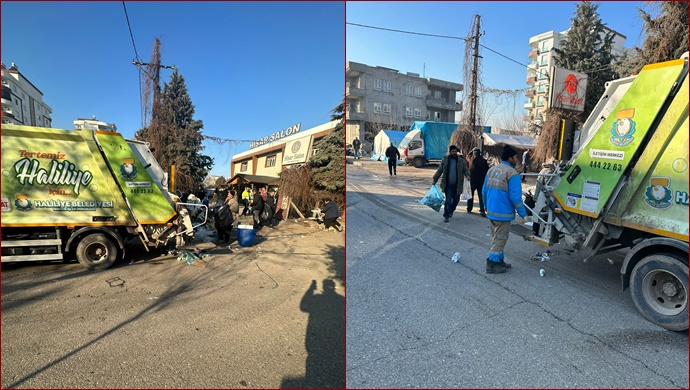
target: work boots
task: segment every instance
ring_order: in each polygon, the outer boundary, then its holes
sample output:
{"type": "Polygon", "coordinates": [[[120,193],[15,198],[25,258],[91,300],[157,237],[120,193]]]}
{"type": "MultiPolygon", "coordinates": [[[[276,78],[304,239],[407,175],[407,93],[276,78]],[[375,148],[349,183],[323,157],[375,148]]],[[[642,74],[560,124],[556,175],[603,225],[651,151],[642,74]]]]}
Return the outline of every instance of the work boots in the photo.
{"type": "Polygon", "coordinates": [[[507,272],[507,268],[501,264],[502,263],[492,261],[487,258],[486,273],[489,274],[499,273],[503,273],[507,272]]]}

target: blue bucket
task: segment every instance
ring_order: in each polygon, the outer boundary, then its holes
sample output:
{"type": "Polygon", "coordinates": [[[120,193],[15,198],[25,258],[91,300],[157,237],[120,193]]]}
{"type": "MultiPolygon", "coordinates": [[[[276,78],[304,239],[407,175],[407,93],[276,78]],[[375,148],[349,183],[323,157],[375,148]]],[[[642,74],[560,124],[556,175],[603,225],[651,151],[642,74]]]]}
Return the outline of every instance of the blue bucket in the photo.
{"type": "Polygon", "coordinates": [[[256,234],[257,230],[253,229],[237,228],[237,236],[238,244],[243,247],[252,247],[256,234]]]}

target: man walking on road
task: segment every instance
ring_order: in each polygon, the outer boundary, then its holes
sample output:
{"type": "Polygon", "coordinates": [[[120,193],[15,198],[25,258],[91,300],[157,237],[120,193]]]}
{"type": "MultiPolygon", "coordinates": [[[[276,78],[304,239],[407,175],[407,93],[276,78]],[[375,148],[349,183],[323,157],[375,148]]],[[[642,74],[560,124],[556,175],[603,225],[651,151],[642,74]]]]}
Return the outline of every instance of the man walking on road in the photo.
{"type": "Polygon", "coordinates": [[[483,187],[483,191],[488,217],[490,219],[492,236],[492,244],[487,260],[486,273],[504,273],[512,265],[504,262],[504,248],[508,239],[510,225],[515,217],[515,210],[521,216],[523,224],[527,213],[522,200],[522,187],[519,175],[515,168],[520,159],[514,149],[506,145],[502,153],[501,163],[489,169],[483,187]]]}
{"type": "Polygon", "coordinates": [[[474,193],[476,190],[478,197],[480,214],[482,217],[486,217],[482,191],[483,186],[487,172],[489,168],[487,161],[482,157],[479,149],[475,148],[473,152],[474,156],[470,165],[470,189],[471,187],[470,197],[467,201],[467,212],[470,214],[473,208],[474,193]]]}
{"type": "Polygon", "coordinates": [[[355,137],[355,139],[353,140],[354,156],[355,159],[359,159],[360,157],[360,153],[361,141],[357,138],[359,137],[355,137]]]}
{"type": "MultiPolygon", "coordinates": [[[[522,157],[522,163],[523,167],[522,170],[522,174],[527,173],[528,167],[531,163],[531,152],[528,148],[523,154],[522,157]]],[[[526,182],[526,177],[522,175],[522,182],[526,182]]]]}
{"type": "Polygon", "coordinates": [[[454,145],[449,146],[449,154],[443,157],[438,169],[434,175],[432,184],[435,185],[441,176],[441,190],[444,191],[446,197],[444,205],[444,222],[448,222],[456,208],[462,191],[465,177],[469,178],[470,172],[464,158],[458,156],[458,148],[454,145]]]}
{"type": "Polygon", "coordinates": [[[385,154],[388,160],[388,167],[390,176],[397,175],[397,161],[400,157],[400,154],[397,148],[390,141],[390,146],[386,149],[385,154]]]}

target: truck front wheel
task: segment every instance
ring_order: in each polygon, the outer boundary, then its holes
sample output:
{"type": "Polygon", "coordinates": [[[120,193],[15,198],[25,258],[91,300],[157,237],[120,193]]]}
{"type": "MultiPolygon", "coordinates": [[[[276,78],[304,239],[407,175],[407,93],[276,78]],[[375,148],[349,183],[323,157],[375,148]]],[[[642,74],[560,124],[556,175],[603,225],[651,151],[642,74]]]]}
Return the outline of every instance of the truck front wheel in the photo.
{"type": "Polygon", "coordinates": [[[420,157],[416,157],[413,161],[413,166],[416,168],[423,168],[425,164],[424,159],[420,157]]]}
{"type": "Polygon", "coordinates": [[[684,331],[688,329],[688,263],[683,263],[670,254],[654,254],[644,258],[633,268],[630,280],[631,295],[634,303],[637,308],[645,318],[659,326],[674,331],[684,331]]]}
{"type": "Polygon", "coordinates": [[[80,264],[90,270],[101,270],[109,268],[116,260],[117,256],[117,248],[114,242],[105,235],[100,232],[95,234],[91,234],[83,238],[79,243],[76,249],[76,257],[80,264]]]}

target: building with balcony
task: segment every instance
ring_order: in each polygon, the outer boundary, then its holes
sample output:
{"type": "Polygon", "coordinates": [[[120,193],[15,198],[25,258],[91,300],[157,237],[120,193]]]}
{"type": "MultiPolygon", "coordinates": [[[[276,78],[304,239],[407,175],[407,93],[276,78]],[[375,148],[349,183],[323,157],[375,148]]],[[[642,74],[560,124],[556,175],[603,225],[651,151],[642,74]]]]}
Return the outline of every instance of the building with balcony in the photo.
{"type": "Polygon", "coordinates": [[[52,110],[48,105],[43,102],[43,93],[22,74],[20,73],[16,64],[12,63],[9,69],[2,63],[0,65],[2,73],[2,124],[6,123],[31,126],[44,127],[52,127],[52,120],[51,118],[52,110]]]}
{"type": "MultiPolygon", "coordinates": [[[[568,30],[562,32],[550,31],[531,37],[529,41],[530,49],[528,56],[531,62],[528,66],[526,84],[530,87],[525,94],[527,99],[524,105],[525,111],[523,119],[528,122],[545,120],[544,113],[548,107],[549,85],[549,68],[555,64],[553,48],[561,48],[561,43],[567,36],[568,30]]],[[[605,27],[605,30],[614,34],[612,49],[613,55],[620,56],[623,52],[626,37],[612,29],[605,27]]]]}
{"type": "Polygon", "coordinates": [[[94,115],[91,119],[79,118],[74,121],[75,130],[89,129],[103,131],[116,132],[117,128],[115,124],[109,124],[105,122],[97,120],[97,119],[94,115]]]}
{"type": "Polygon", "coordinates": [[[371,66],[355,62],[349,61],[346,64],[346,143],[351,144],[356,136],[364,143],[364,150],[370,150],[376,133],[381,130],[392,130],[407,131],[414,121],[424,121],[455,122],[456,113],[462,110],[462,104],[457,102],[457,93],[463,91],[463,84],[431,78],[422,78],[419,74],[409,72],[404,74],[394,69],[378,66],[371,66]]]}

